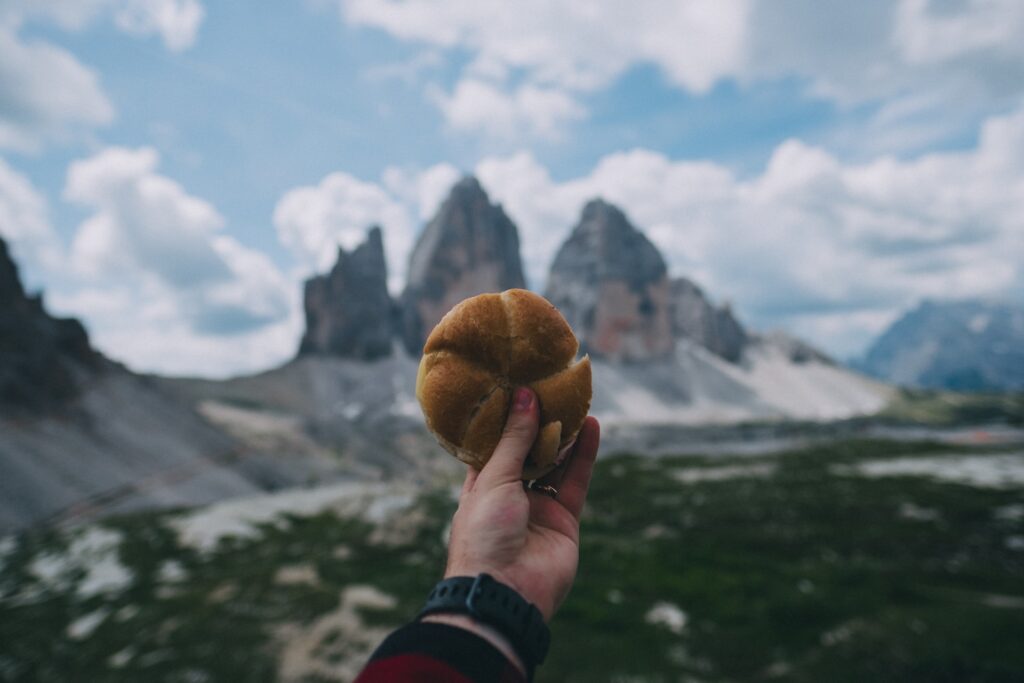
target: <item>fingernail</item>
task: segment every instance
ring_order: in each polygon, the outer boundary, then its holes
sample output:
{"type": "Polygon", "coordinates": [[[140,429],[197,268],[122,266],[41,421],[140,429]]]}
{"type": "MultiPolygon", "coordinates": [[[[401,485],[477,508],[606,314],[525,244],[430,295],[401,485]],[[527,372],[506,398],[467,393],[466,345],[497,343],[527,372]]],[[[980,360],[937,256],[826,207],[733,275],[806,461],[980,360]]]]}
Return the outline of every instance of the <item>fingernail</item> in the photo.
{"type": "Polygon", "coordinates": [[[514,395],[514,403],[513,410],[516,412],[524,412],[529,411],[532,406],[533,400],[533,392],[526,388],[518,388],[514,395]]]}

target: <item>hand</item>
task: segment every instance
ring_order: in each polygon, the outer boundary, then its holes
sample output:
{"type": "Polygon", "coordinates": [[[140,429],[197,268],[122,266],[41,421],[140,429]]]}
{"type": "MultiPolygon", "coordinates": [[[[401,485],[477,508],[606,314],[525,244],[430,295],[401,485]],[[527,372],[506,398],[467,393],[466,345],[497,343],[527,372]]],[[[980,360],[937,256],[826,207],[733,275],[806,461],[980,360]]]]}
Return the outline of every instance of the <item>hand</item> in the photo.
{"type": "Polygon", "coordinates": [[[577,571],[579,544],[579,523],[599,445],[599,424],[593,416],[586,418],[572,452],[564,463],[538,482],[558,489],[557,498],[524,488],[521,478],[525,458],[538,432],[539,406],[533,391],[517,389],[503,435],[490,460],[481,471],[469,468],[452,525],[446,576],[473,576],[485,572],[516,590],[526,599],[536,605],[546,622],[550,620],[570,590],[577,571]]]}

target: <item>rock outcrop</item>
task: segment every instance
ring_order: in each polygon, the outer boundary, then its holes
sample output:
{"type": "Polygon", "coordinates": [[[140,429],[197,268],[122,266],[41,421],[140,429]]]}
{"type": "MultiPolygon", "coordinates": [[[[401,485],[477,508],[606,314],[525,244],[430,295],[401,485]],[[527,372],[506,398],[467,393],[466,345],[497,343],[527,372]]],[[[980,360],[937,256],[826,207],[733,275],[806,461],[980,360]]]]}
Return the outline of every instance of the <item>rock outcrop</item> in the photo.
{"type": "Polygon", "coordinates": [[[748,342],[748,336],[742,325],[737,321],[728,305],[717,307],[713,306],[699,287],[687,278],[680,277],[671,280],[671,302],[673,334],[678,338],[689,339],[727,360],[734,363],[740,361],[744,349],[748,342]]]}
{"type": "Polygon", "coordinates": [[[53,318],[44,309],[41,296],[27,296],[19,277],[17,267],[9,255],[6,243],[0,238],[0,404],[7,410],[39,412],[58,406],[78,393],[81,377],[101,367],[103,359],[90,345],[86,331],[78,320],[53,318]]]}
{"type": "Polygon", "coordinates": [[[561,310],[580,338],[582,349],[598,358],[627,362],[639,362],[670,357],[674,348],[670,302],[670,286],[665,261],[655,246],[631,224],[621,210],[599,199],[590,202],[584,207],[580,221],[556,255],[550,272],[546,297],[561,310]]]}
{"type": "Polygon", "coordinates": [[[525,288],[525,280],[520,259],[518,230],[499,205],[493,205],[477,180],[467,176],[456,184],[436,215],[424,228],[411,255],[407,283],[400,304],[400,331],[404,345],[410,354],[418,357],[428,334],[445,313],[462,299],[485,292],[498,292],[511,288],[525,288]]]}
{"type": "Polygon", "coordinates": [[[362,360],[373,360],[390,355],[392,348],[393,321],[392,314],[392,301],[387,289],[387,271],[380,227],[374,227],[369,230],[366,241],[350,253],[339,247],[337,262],[330,272],[307,280],[304,289],[304,305],[306,320],[306,330],[301,342],[299,355],[325,354],[362,360]]]}

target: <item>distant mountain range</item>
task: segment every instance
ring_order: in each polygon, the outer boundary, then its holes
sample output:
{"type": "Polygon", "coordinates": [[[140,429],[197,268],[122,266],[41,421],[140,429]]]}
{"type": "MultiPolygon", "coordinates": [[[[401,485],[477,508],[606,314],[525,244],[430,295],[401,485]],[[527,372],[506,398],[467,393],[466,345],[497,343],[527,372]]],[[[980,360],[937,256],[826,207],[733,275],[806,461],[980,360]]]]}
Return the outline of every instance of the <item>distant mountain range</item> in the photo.
{"type": "MultiPolygon", "coordinates": [[[[843,368],[809,345],[781,334],[761,335],[746,329],[727,306],[715,306],[697,284],[683,277],[670,277],[665,260],[655,245],[616,207],[597,198],[584,206],[579,220],[555,256],[544,295],[562,311],[594,362],[594,414],[608,423],[690,423],[789,418],[832,419],[876,412],[885,405],[891,393],[886,386],[843,368]]],[[[417,360],[428,332],[455,303],[475,294],[525,286],[516,226],[499,205],[492,204],[477,179],[468,176],[456,184],[434,218],[423,229],[410,256],[406,288],[395,301],[388,296],[386,267],[380,227],[370,229],[365,243],[350,252],[339,249],[338,261],[330,272],[307,281],[305,289],[307,329],[300,348],[298,364],[309,358],[381,361],[401,356],[417,360]]],[[[397,401],[411,400],[413,372],[393,377],[397,401]]]]}
{"type": "Polygon", "coordinates": [[[904,315],[889,327],[871,347],[863,360],[854,365],[875,377],[903,386],[964,391],[1005,390],[1024,391],[1024,304],[995,303],[975,300],[942,302],[926,301],[904,315]]]}

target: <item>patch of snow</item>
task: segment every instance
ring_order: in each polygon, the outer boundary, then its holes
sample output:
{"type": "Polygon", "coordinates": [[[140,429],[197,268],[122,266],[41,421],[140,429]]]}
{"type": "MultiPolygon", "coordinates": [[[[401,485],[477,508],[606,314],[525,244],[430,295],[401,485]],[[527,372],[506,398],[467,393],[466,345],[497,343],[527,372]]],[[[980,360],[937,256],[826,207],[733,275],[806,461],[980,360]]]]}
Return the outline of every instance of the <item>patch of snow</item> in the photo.
{"type": "Polygon", "coordinates": [[[1008,536],[1004,542],[1007,548],[1014,551],[1024,551],[1024,536],[1018,535],[1008,536]]]}
{"type": "Polygon", "coordinates": [[[1012,504],[995,509],[994,516],[997,519],[1005,521],[1019,521],[1024,519],[1024,504],[1012,504]]]}
{"type": "Polygon", "coordinates": [[[776,469],[776,465],[772,463],[758,463],[756,464],[732,465],[714,467],[694,468],[681,468],[674,471],[672,475],[677,481],[686,484],[709,481],[720,481],[745,477],[768,477],[773,475],[776,469]]]}
{"type": "Polygon", "coordinates": [[[419,403],[415,396],[403,391],[396,393],[390,412],[397,416],[408,417],[418,420],[423,419],[423,414],[419,403]]]}
{"type": "Polygon", "coordinates": [[[359,403],[351,403],[343,406],[340,412],[344,418],[350,421],[357,419],[364,411],[364,406],[359,403]]]}
{"type": "Polygon", "coordinates": [[[937,509],[921,507],[911,502],[904,502],[900,505],[899,512],[900,518],[916,521],[935,521],[940,519],[941,515],[937,509]]]}
{"type": "Polygon", "coordinates": [[[847,466],[836,466],[830,469],[835,474],[874,477],[901,476],[915,476],[984,488],[1012,488],[1024,485],[1024,453],[908,458],[869,461],[847,466]]]}
{"type": "Polygon", "coordinates": [[[134,657],[136,653],[135,646],[129,646],[113,654],[107,661],[109,667],[115,669],[121,669],[128,665],[134,657]]]}
{"type": "Polygon", "coordinates": [[[123,538],[119,532],[99,526],[92,526],[76,533],[64,552],[45,552],[34,559],[29,570],[46,588],[60,590],[69,588],[75,573],[82,571],[86,573],[77,586],[76,593],[82,599],[105,593],[120,592],[129,586],[133,578],[132,573],[120,563],[118,551],[123,538]]]}
{"type": "Polygon", "coordinates": [[[284,682],[310,679],[337,680],[351,680],[356,677],[370,654],[391,629],[379,626],[371,627],[361,621],[360,609],[391,609],[398,603],[395,598],[369,585],[351,585],[343,590],[338,608],[319,617],[311,623],[287,625],[279,629],[280,653],[278,660],[278,678],[284,682]]]}
{"type": "Polygon", "coordinates": [[[110,612],[109,608],[103,607],[81,617],[80,617],[69,624],[66,631],[69,638],[76,640],[82,640],[89,637],[95,630],[106,618],[110,612]]]}
{"type": "Polygon", "coordinates": [[[975,334],[983,333],[989,326],[991,322],[991,315],[986,313],[979,313],[972,318],[968,323],[968,329],[975,334]]]}
{"type": "Polygon", "coordinates": [[[172,518],[168,524],[179,533],[179,543],[206,552],[215,549],[220,540],[227,537],[254,538],[260,535],[259,525],[280,522],[285,515],[307,517],[330,511],[342,516],[361,517],[377,522],[411,504],[413,497],[411,492],[400,491],[392,485],[347,482],[323,487],[303,489],[292,489],[265,495],[230,500],[172,518]]]}
{"type": "Polygon", "coordinates": [[[786,416],[796,418],[828,420],[875,413],[883,409],[891,399],[892,389],[883,384],[840,367],[816,360],[796,364],[778,349],[762,346],[754,349],[748,355],[749,367],[745,369],[738,368],[734,375],[750,387],[761,400],[778,409],[786,416]]]}
{"type": "Polygon", "coordinates": [[[650,624],[663,626],[676,635],[680,635],[683,631],[688,621],[688,615],[675,604],[663,601],[655,604],[645,615],[645,621],[650,624]]]}
{"type": "Polygon", "coordinates": [[[187,573],[183,565],[178,560],[166,560],[160,564],[157,574],[157,580],[163,583],[178,583],[184,581],[187,577],[187,573]]]}
{"type": "Polygon", "coordinates": [[[1005,609],[1024,609],[1024,597],[1007,595],[993,594],[988,594],[983,597],[981,603],[990,607],[1005,609]]]}
{"type": "Polygon", "coordinates": [[[319,584],[319,576],[315,566],[309,563],[293,565],[280,567],[277,571],[274,578],[275,583],[281,585],[304,585],[315,586],[319,584]]]}

